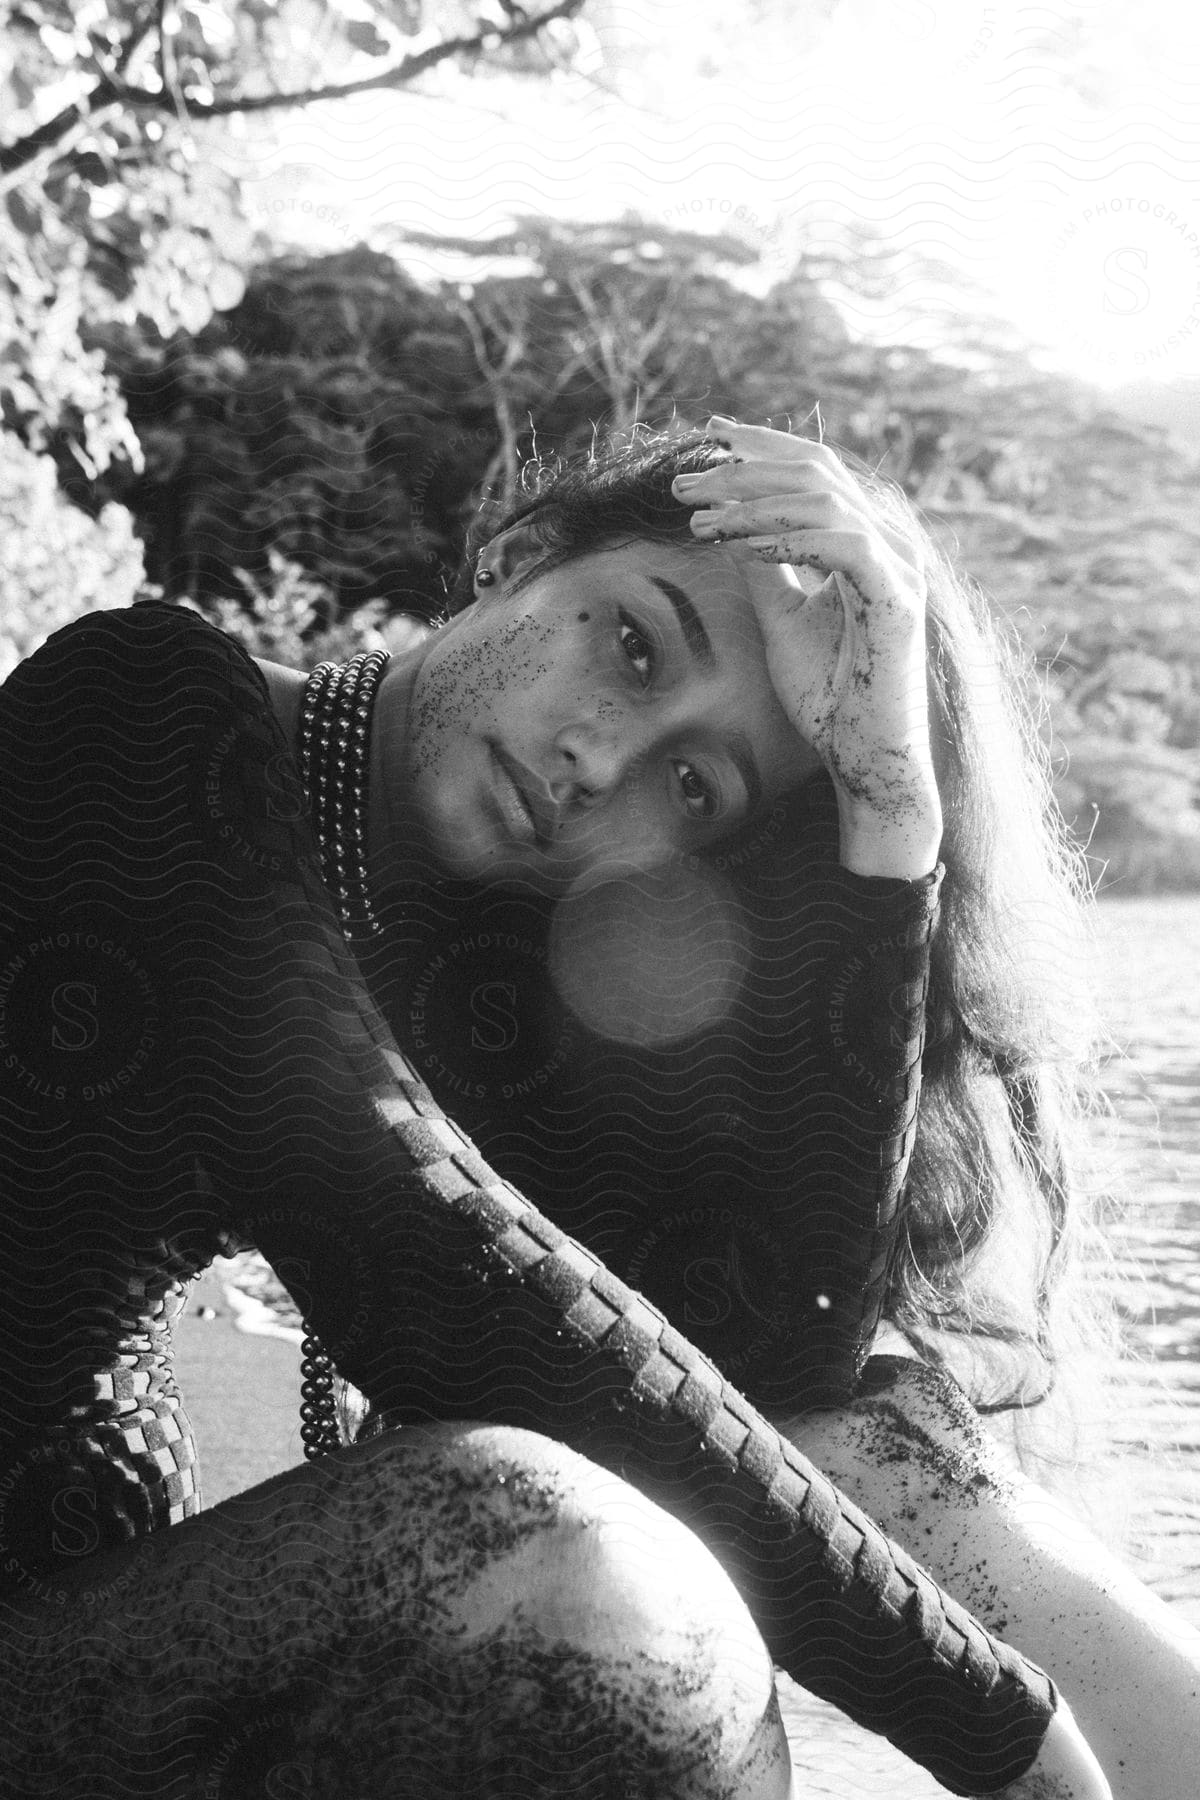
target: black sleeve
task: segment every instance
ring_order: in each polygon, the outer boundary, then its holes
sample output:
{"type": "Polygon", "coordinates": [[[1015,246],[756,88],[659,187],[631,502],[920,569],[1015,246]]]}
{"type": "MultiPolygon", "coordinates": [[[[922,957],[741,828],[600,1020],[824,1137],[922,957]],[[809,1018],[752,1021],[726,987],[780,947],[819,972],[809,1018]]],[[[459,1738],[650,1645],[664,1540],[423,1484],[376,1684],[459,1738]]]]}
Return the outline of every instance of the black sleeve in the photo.
{"type": "Polygon", "coordinates": [[[500,1174],[663,1312],[769,1416],[784,1417],[851,1398],[883,1306],[916,1127],[926,984],[940,875],[913,882],[859,877],[836,862],[836,811],[810,786],[770,812],[767,831],[709,865],[693,857],[673,873],[669,895],[638,893],[652,920],[642,936],[625,897],[600,901],[598,926],[574,899],[555,909],[522,896],[407,890],[390,905],[380,952],[362,961],[368,983],[413,1068],[500,1174]],[[680,1031],[678,995],[694,1021],[680,1031]]]}
{"type": "MultiPolygon", "coordinates": [[[[156,1009],[152,1056],[124,1043],[63,1094],[66,1049],[33,1071],[13,1115],[26,1143],[24,1211],[62,1204],[61,1172],[90,1147],[89,1191],[106,1222],[106,1254],[124,1237],[172,1257],[232,1236],[260,1245],[341,1367],[376,1406],[412,1417],[488,1417],[547,1432],[624,1476],[694,1527],[736,1577],[777,1662],[804,1685],[891,1740],[957,1793],[995,1792],[1033,1761],[1056,1702],[1048,1677],[988,1635],[771,1428],[663,1316],[501,1182],[433,1103],[396,1048],[346,947],[323,885],[294,770],[253,664],[198,618],[149,605],[70,626],[8,682],[0,715],[0,746],[10,790],[6,850],[15,874],[3,923],[22,932],[55,914],[55,930],[99,933],[119,921],[142,1011],[156,1009]]],[[[921,927],[897,951],[912,1000],[920,993],[921,927]]],[[[896,1049],[907,1070],[920,1037],[903,1024],[896,1049]]],[[[927,926],[932,910],[918,888],[912,904],[927,926]]]]}

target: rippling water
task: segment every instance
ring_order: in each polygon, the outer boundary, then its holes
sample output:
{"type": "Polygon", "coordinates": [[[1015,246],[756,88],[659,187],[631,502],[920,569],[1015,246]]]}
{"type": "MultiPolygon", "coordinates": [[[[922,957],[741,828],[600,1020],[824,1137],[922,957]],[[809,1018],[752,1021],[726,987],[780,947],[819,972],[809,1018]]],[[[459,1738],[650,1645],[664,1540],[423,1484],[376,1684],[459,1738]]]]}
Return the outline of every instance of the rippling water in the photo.
{"type": "Polygon", "coordinates": [[[1100,911],[1107,962],[1107,1017],[1123,1053],[1108,1065],[1104,1082],[1115,1112],[1102,1134],[1117,1192],[1128,1197],[1132,1211],[1115,1236],[1134,1342],[1155,1360],[1150,1378],[1128,1373],[1119,1435],[1137,1457],[1141,1503],[1136,1545],[1144,1578],[1200,1628],[1200,899],[1169,897],[1108,902],[1100,911]]]}

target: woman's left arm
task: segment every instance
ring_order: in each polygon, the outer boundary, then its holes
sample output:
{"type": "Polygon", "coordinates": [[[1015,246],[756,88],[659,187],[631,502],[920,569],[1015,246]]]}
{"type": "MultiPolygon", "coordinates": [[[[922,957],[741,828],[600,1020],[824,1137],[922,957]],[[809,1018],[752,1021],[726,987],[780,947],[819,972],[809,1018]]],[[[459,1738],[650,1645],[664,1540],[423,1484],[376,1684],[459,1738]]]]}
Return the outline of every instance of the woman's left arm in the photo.
{"type": "Polygon", "coordinates": [[[676,488],[679,497],[697,508],[692,517],[693,534],[703,542],[724,544],[746,572],[774,686],[788,717],[827,767],[838,799],[841,862],[856,874],[914,879],[929,873],[937,860],[943,821],[930,744],[927,687],[925,552],[919,536],[869,498],[835,453],[825,445],[782,432],[717,418],[706,429],[731,451],[731,458],[676,488]],[[815,590],[801,583],[797,568],[813,569],[825,578],[815,590]]]}
{"type": "Polygon", "coordinates": [[[1200,1634],[1159,1599],[1050,1493],[1011,1468],[958,1386],[945,1374],[909,1358],[878,1356],[868,1362],[861,1393],[849,1406],[783,1421],[782,1433],[927,1566],[939,1582],[992,1629],[1051,1670],[1068,1694],[1076,1719],[1111,1778],[1116,1800],[1194,1800],[1200,1763],[1200,1634]]]}

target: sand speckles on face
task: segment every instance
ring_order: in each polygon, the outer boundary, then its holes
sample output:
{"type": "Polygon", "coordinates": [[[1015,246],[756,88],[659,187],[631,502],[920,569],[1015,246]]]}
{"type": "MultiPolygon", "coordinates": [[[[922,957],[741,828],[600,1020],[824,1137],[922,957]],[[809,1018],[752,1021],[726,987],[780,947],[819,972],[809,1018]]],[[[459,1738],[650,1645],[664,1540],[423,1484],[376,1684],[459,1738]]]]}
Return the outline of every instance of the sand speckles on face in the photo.
{"type": "Polygon", "coordinates": [[[508,622],[487,640],[448,641],[444,652],[430,666],[416,703],[412,741],[416,746],[416,767],[423,770],[436,765],[440,740],[460,729],[469,729],[497,698],[531,686],[548,672],[548,663],[536,653],[548,647],[555,634],[553,628],[526,614],[508,622]]]}

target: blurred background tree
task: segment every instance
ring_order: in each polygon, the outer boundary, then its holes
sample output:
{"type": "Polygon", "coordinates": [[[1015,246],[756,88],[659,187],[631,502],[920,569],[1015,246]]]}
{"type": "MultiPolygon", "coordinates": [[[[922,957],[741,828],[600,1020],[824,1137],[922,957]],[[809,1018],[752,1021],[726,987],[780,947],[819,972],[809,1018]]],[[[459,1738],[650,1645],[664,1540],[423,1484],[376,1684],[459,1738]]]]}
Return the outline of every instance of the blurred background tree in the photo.
{"type": "MultiPolygon", "coordinates": [[[[529,10],[458,0],[356,0],[352,7],[299,0],[0,0],[0,205],[4,207],[0,291],[0,426],[6,523],[25,530],[16,502],[30,469],[7,441],[52,461],[58,478],[52,491],[38,478],[37,530],[89,554],[92,569],[113,561],[113,580],[79,588],[79,606],[126,603],[137,578],[130,556],[112,546],[111,488],[162,481],[164,441],[143,443],[130,422],[118,369],[172,366],[173,348],[241,299],[256,237],[219,149],[229,120],[361,91],[406,87],[444,63],[541,75],[572,54],[571,22],[583,0],[564,0],[529,10]]],[[[63,620],[64,597],[13,579],[6,591],[0,674],[63,620]]],[[[37,563],[37,547],[9,544],[5,561],[12,572],[37,563]]],[[[188,378],[206,393],[214,378],[195,367],[188,378]]],[[[196,518],[192,538],[202,543],[206,520],[196,518]]]]}

